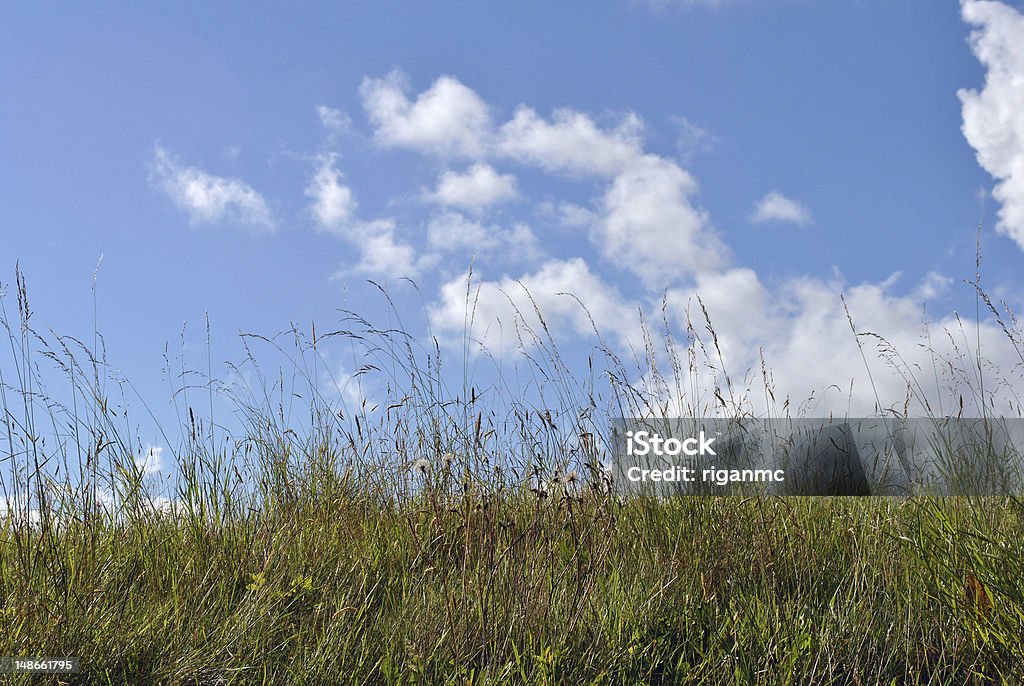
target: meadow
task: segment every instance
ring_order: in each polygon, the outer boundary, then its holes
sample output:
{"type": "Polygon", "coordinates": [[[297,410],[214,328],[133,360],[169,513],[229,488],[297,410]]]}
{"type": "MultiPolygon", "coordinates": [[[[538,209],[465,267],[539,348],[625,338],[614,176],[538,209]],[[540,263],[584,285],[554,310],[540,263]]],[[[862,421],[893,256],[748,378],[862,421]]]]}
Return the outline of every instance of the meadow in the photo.
{"type": "MultiPolygon", "coordinates": [[[[157,485],[138,458],[141,446],[117,396],[128,383],[114,377],[99,345],[35,331],[25,280],[19,275],[1,313],[7,340],[0,391],[4,414],[0,458],[6,508],[0,516],[0,656],[74,656],[81,660],[77,674],[1,675],[6,683],[141,684],[671,684],[675,683],[956,684],[1020,683],[1024,678],[1024,505],[1018,497],[621,497],[610,486],[604,465],[609,418],[660,411],[658,402],[628,382],[634,373],[600,342],[580,370],[565,362],[551,331],[534,329],[525,391],[500,374],[480,386],[469,372],[455,390],[446,385],[441,348],[350,314],[336,330],[244,339],[248,356],[237,368],[244,385],[218,383],[211,374],[173,373],[183,421],[173,446],[175,477],[157,485]],[[382,377],[387,400],[340,405],[323,391],[321,349],[340,340],[357,340],[367,353],[358,374],[382,377]],[[286,357],[290,366],[263,374],[258,346],[286,357]],[[214,398],[231,406],[236,429],[212,421],[214,398]],[[48,392],[54,377],[71,391],[48,392]]],[[[701,361],[655,352],[656,330],[644,362],[651,378],[684,381],[701,361]]],[[[718,341],[706,311],[706,335],[694,325],[687,350],[714,351],[718,341]]],[[[1016,346],[1021,335],[1011,320],[1003,328],[1016,346]]],[[[694,415],[714,409],[716,391],[694,415]]]]}

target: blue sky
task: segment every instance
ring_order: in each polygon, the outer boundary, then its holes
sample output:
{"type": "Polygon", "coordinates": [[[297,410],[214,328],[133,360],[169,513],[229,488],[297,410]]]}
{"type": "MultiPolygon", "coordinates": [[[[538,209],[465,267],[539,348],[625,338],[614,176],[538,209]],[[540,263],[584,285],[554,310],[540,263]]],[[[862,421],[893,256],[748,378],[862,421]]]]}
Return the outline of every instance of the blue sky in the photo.
{"type": "MultiPolygon", "coordinates": [[[[11,283],[18,260],[27,278],[37,326],[88,338],[92,330],[92,277],[98,261],[98,320],[112,363],[129,377],[162,419],[170,412],[162,355],[188,321],[185,354],[206,365],[204,315],[212,321],[214,365],[241,357],[238,330],[271,334],[295,324],[331,327],[348,307],[372,320],[388,316],[368,278],[387,284],[417,336],[430,331],[461,355],[467,270],[473,262],[479,326],[471,335],[501,360],[516,355],[507,302],[527,286],[578,363],[589,349],[588,322],[562,290],[578,294],[619,351],[639,345],[638,308],[651,314],[667,296],[673,325],[681,328],[697,293],[708,304],[733,378],[748,378],[763,351],[780,390],[796,399],[815,394],[815,411],[871,411],[875,400],[838,297],[844,293],[858,327],[885,335],[911,363],[929,367],[933,358],[921,351],[923,306],[936,331],[956,327],[956,310],[972,318],[975,233],[981,216],[985,286],[1019,311],[1024,237],[1024,22],[1015,3],[912,0],[885,2],[610,0],[605,2],[433,3],[361,2],[290,5],[184,3],[6,7],[0,31],[0,227],[0,282],[11,283]],[[506,331],[501,341],[487,317],[502,318],[506,331]],[[414,277],[419,294],[399,280],[414,277]]],[[[973,333],[1007,378],[1019,380],[1019,357],[989,322],[973,333]]],[[[894,370],[881,369],[874,379],[887,404],[902,402],[906,384],[894,370]]],[[[330,361],[341,378],[353,368],[340,355],[330,361]]]]}

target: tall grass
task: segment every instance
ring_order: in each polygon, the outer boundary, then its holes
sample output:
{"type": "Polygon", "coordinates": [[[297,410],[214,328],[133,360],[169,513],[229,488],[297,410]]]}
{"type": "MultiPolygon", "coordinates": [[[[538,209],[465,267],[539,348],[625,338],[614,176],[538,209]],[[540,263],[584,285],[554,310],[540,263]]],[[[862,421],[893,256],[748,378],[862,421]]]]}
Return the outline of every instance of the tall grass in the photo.
{"type": "MultiPolygon", "coordinates": [[[[1012,497],[881,499],[691,497],[683,499],[620,498],[611,491],[606,470],[610,417],[715,414],[758,392],[785,413],[790,403],[775,403],[770,367],[762,359],[760,384],[741,384],[728,375],[708,310],[677,345],[667,321],[644,328],[645,348],[626,364],[600,338],[581,372],[565,361],[540,311],[518,320],[517,333],[528,346],[522,367],[496,367],[483,383],[464,354],[462,386],[452,389],[440,347],[348,312],[336,330],[242,337],[246,355],[223,382],[166,361],[182,426],[172,445],[176,466],[171,481],[153,480],[139,459],[145,450],[124,410],[134,389],[108,365],[98,334],[91,343],[35,330],[25,281],[19,271],[14,286],[15,312],[0,298],[9,356],[0,366],[3,419],[0,476],[5,508],[0,517],[0,656],[77,655],[83,671],[49,680],[84,684],[413,683],[1018,683],[1024,676],[1024,526],[1021,503],[1012,497]],[[330,370],[325,349],[338,342],[356,346],[361,358],[352,383],[371,380],[378,394],[351,403],[323,390],[330,370]],[[705,364],[714,368],[715,384],[705,396],[694,389],[705,364]],[[266,372],[259,359],[286,359],[280,371],[266,372]],[[235,418],[215,422],[226,403],[235,418]]],[[[1020,328],[1003,317],[1005,333],[1020,351],[1020,328]]]]}

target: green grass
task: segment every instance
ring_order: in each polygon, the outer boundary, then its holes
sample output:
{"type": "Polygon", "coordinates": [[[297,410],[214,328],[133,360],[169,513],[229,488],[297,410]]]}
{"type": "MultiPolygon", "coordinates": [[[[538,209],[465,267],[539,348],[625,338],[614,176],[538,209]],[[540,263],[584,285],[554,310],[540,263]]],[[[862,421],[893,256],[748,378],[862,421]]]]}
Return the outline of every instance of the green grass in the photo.
{"type": "Polygon", "coordinates": [[[29,531],[4,536],[1,560],[5,632],[0,637],[0,654],[77,655],[85,666],[78,683],[879,683],[1010,683],[1024,677],[1023,535],[1021,512],[1008,501],[708,498],[619,502],[592,494],[538,499],[529,492],[486,497],[475,492],[447,502],[423,496],[399,505],[382,505],[339,482],[337,490],[302,498],[271,513],[209,527],[158,517],[113,528],[74,525],[45,538],[29,531]],[[972,596],[966,584],[970,573],[984,586],[984,601],[972,596]]]}
{"type": "MultiPolygon", "coordinates": [[[[0,369],[3,444],[3,495],[19,504],[0,514],[0,656],[75,656],[82,660],[79,675],[4,678],[13,683],[164,684],[609,684],[694,683],[979,684],[1024,682],[1024,509],[1017,498],[624,498],[610,494],[598,465],[605,456],[607,420],[657,407],[624,380],[633,376],[603,347],[582,375],[572,375],[546,330],[534,335],[526,392],[518,393],[503,376],[482,390],[469,379],[456,393],[445,389],[438,348],[424,350],[401,331],[366,328],[297,339],[294,351],[260,338],[289,357],[290,376],[263,377],[252,353],[240,373],[252,379],[247,391],[176,375],[183,428],[174,452],[178,470],[164,491],[136,465],[139,449],[97,345],[34,333],[23,280],[18,276],[18,321],[0,312],[12,352],[0,369]],[[366,343],[365,372],[386,379],[387,402],[342,409],[320,395],[321,347],[334,335],[366,343]],[[213,423],[214,396],[227,399],[240,427],[231,433],[213,423]],[[60,402],[45,392],[43,362],[71,389],[60,402]]],[[[658,355],[652,345],[643,364],[657,385],[659,358],[677,388],[696,363],[658,355]]],[[[707,348],[690,328],[690,350],[716,350],[717,337],[707,348]]]]}

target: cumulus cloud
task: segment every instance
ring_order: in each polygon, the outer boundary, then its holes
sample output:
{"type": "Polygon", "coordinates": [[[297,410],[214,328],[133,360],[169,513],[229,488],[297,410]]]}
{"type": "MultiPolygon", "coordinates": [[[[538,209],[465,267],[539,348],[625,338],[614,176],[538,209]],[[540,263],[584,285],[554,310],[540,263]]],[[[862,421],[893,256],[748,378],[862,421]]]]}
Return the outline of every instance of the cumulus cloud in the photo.
{"type": "MultiPolygon", "coordinates": [[[[672,412],[698,411],[722,411],[719,395],[730,412],[746,412],[764,416],[870,416],[878,413],[957,414],[962,397],[965,417],[977,412],[981,404],[979,376],[983,377],[988,401],[1013,413],[1020,367],[1018,354],[1002,330],[992,322],[965,325],[954,313],[926,324],[919,297],[921,289],[944,283],[935,273],[907,296],[892,292],[897,280],[849,285],[838,274],[829,279],[798,277],[768,287],[752,269],[738,267],[698,274],[693,285],[668,290],[663,305],[677,333],[671,350],[695,363],[690,373],[655,383],[649,371],[631,382],[660,398],[672,412]],[[976,364],[979,343],[984,365],[980,371],[976,364]]],[[[475,348],[502,357],[543,342],[549,330],[559,344],[571,337],[591,337],[595,327],[620,350],[642,350],[640,310],[648,322],[658,321],[661,303],[636,301],[620,293],[581,259],[550,259],[538,269],[522,276],[470,282],[468,275],[445,282],[429,314],[432,327],[443,339],[453,342],[467,337],[475,348]]],[[[662,349],[657,360],[666,364],[662,349]]]]}
{"type": "Polygon", "coordinates": [[[249,185],[238,179],[215,176],[195,167],[185,166],[163,147],[157,144],[154,150],[154,158],[149,181],[169,196],[179,208],[185,211],[193,225],[206,224],[229,225],[261,232],[272,232],[276,228],[269,208],[263,197],[249,185]]]}
{"type": "Polygon", "coordinates": [[[547,171],[575,176],[611,176],[621,171],[627,164],[641,156],[643,124],[639,117],[630,112],[615,129],[601,130],[588,115],[568,109],[559,109],[554,112],[550,121],[541,117],[532,109],[522,106],[515,111],[513,118],[502,126],[499,135],[498,149],[500,153],[522,163],[537,166],[547,171]]]}
{"type": "MultiPolygon", "coordinates": [[[[451,77],[442,77],[412,102],[398,73],[382,79],[367,79],[362,87],[364,102],[376,127],[375,136],[389,143],[418,149],[423,153],[444,155],[454,150],[505,159],[572,179],[595,178],[608,184],[597,209],[591,213],[570,210],[567,221],[590,225],[590,239],[615,266],[638,275],[647,285],[674,284],[693,276],[699,270],[713,270],[728,263],[728,252],[718,239],[707,215],[696,204],[697,182],[674,161],[643,151],[643,122],[637,114],[627,113],[612,127],[601,127],[589,115],[567,108],[557,109],[547,119],[523,104],[494,132],[487,105],[472,91],[451,77]]],[[[444,174],[432,197],[455,207],[470,208],[511,195],[514,180],[497,174],[490,165],[478,162],[466,174],[444,174]]]]}
{"type": "Polygon", "coordinates": [[[771,191],[756,203],[751,216],[751,220],[757,223],[776,222],[791,223],[800,226],[807,226],[814,222],[810,210],[803,204],[776,191],[771,191]]]}
{"type": "Polygon", "coordinates": [[[482,156],[488,145],[491,128],[491,117],[487,106],[475,92],[451,76],[442,76],[412,102],[406,94],[408,87],[407,80],[401,72],[394,71],[380,79],[365,78],[359,90],[364,107],[375,130],[375,137],[382,145],[407,148],[436,154],[473,157],[482,156]]]}
{"type": "Polygon", "coordinates": [[[693,387],[671,391],[677,398],[692,397],[718,388],[734,410],[778,416],[784,411],[796,416],[869,416],[881,412],[921,414],[958,413],[960,396],[964,396],[965,417],[980,407],[978,373],[985,377],[985,388],[1005,412],[1016,402],[1013,383],[1020,372],[1020,358],[1006,335],[992,322],[964,324],[954,313],[926,323],[918,289],[905,296],[893,293],[894,277],[878,283],[848,284],[837,275],[832,278],[799,277],[768,287],[751,269],[740,268],[702,277],[692,289],[672,289],[666,296],[669,311],[681,329],[688,324],[704,340],[690,351],[699,361],[693,387]],[[761,366],[763,355],[771,394],[766,392],[761,366]],[[984,369],[978,370],[976,352],[980,339],[984,369]],[[698,303],[699,295],[711,320],[707,323],[698,303]]]}
{"type": "Polygon", "coordinates": [[[442,284],[439,300],[428,310],[431,326],[449,340],[467,337],[478,348],[497,354],[505,354],[544,338],[545,325],[556,334],[568,331],[586,335],[592,332],[594,326],[619,338],[638,330],[639,319],[633,307],[612,287],[595,274],[580,257],[566,260],[551,259],[545,262],[540,268],[517,279],[506,276],[498,280],[471,282],[467,274],[442,284]],[[581,298],[586,306],[585,310],[577,298],[581,298]]]}
{"type": "Polygon", "coordinates": [[[971,32],[970,42],[973,52],[987,70],[984,87],[980,92],[973,89],[962,89],[957,93],[962,103],[963,132],[968,142],[976,150],[978,162],[997,182],[992,195],[1000,202],[998,230],[1010,237],[1024,249],[1024,86],[1024,15],[1012,7],[1001,2],[974,0],[965,0],[962,4],[963,19],[978,28],[971,32]]]}
{"type": "Polygon", "coordinates": [[[397,239],[395,224],[389,220],[380,220],[359,225],[361,258],[354,271],[374,275],[381,275],[395,277],[414,277],[435,260],[432,256],[418,257],[415,249],[410,245],[397,239]]]}
{"type": "MultiPolygon", "coordinates": [[[[515,179],[505,179],[490,165],[507,160],[550,175],[596,184],[597,193],[582,205],[553,199],[539,206],[541,213],[568,226],[586,227],[593,250],[554,257],[536,253],[541,262],[510,275],[445,279],[428,311],[432,331],[444,342],[475,341],[475,349],[504,354],[543,340],[549,330],[557,340],[590,335],[595,325],[620,351],[643,350],[640,318],[659,322],[662,293],[666,315],[679,336],[672,349],[694,359],[706,354],[705,364],[684,380],[695,388],[676,389],[677,399],[722,387],[726,371],[735,393],[725,393],[736,408],[779,414],[787,400],[791,414],[871,414],[887,407],[900,411],[907,396],[928,397],[940,405],[907,404],[911,412],[945,411],[978,384],[955,370],[971,370],[978,339],[992,367],[1015,371],[1016,354],[999,327],[982,321],[966,336],[957,315],[940,318],[924,328],[922,302],[938,297],[950,286],[949,278],[932,272],[905,293],[895,293],[896,279],[851,286],[840,278],[803,277],[766,285],[754,270],[736,264],[698,200],[699,184],[680,163],[645,150],[642,119],[630,113],[608,128],[585,113],[561,108],[547,117],[522,104],[507,121],[494,126],[487,105],[472,91],[450,77],[442,77],[419,96],[409,96],[403,82],[394,75],[364,82],[363,95],[378,140],[441,158],[458,155],[476,158],[466,171],[444,173],[428,196],[445,207],[425,225],[427,257],[385,249],[395,229],[380,230],[382,253],[398,252],[388,260],[419,266],[432,255],[468,252],[489,257],[477,274],[536,239],[527,226],[507,229],[483,220],[476,210],[510,197],[515,179]],[[618,270],[637,277],[627,296],[608,273],[618,270]],[[758,391],[762,356],[767,365],[770,388],[758,391]],[[710,331],[699,302],[707,309],[718,345],[709,345],[710,331]],[[583,258],[597,252],[601,268],[583,258]],[[700,341],[686,337],[688,327],[702,337],[700,341]]],[[[751,220],[813,224],[812,214],[802,203],[773,191],[756,203],[751,220]]],[[[993,378],[985,390],[1013,390],[993,378]]],[[[703,132],[688,130],[699,145],[703,132]]]]}
{"type": "Polygon", "coordinates": [[[713,319],[714,328],[723,332],[720,342],[725,358],[748,363],[759,341],[776,324],[775,315],[777,308],[770,293],[753,270],[746,268],[735,268],[717,272],[706,272],[698,276],[691,287],[670,289],[665,297],[680,329],[689,326],[705,328],[707,324],[699,308],[701,302],[713,319]]]}
{"type": "Polygon", "coordinates": [[[1018,402],[1013,386],[1019,383],[1019,357],[1002,330],[991,322],[964,324],[956,314],[944,316],[925,324],[925,317],[917,297],[893,294],[886,283],[868,283],[845,288],[840,284],[802,278],[787,285],[779,295],[792,305],[766,352],[782,390],[796,400],[807,397],[808,390],[815,391],[818,411],[844,411],[858,417],[882,410],[903,413],[905,401],[911,414],[957,414],[960,397],[964,398],[965,416],[977,416],[981,401],[979,390],[984,384],[987,395],[986,400],[1005,412],[1018,402]],[[847,308],[860,335],[855,338],[846,314],[847,308]],[[986,360],[981,370],[976,364],[979,358],[986,360]],[[838,296],[845,291],[845,306],[838,296]],[[858,340],[867,358],[862,358],[858,340]]]}
{"type": "Polygon", "coordinates": [[[436,189],[429,197],[435,201],[444,205],[468,209],[478,210],[491,205],[514,198],[518,195],[516,177],[510,174],[500,174],[488,164],[479,163],[473,165],[464,174],[446,170],[441,176],[436,189]]]}
{"type": "Polygon", "coordinates": [[[316,172],[305,190],[305,195],[313,200],[310,210],[314,217],[319,230],[330,233],[345,235],[353,219],[357,204],[353,191],[342,182],[343,175],[336,166],[336,155],[323,155],[320,159],[316,172]]]}
{"type": "Polygon", "coordinates": [[[935,271],[929,271],[916,287],[913,294],[915,298],[920,301],[929,301],[945,293],[949,288],[953,281],[951,278],[935,271]]]}
{"type": "Polygon", "coordinates": [[[728,251],[713,232],[708,215],[694,206],[690,199],[697,189],[696,183],[687,172],[674,163],[654,155],[645,155],[616,176],[602,199],[602,216],[594,231],[594,236],[606,257],[619,267],[635,273],[650,287],[676,283],[701,271],[715,270],[728,262],[728,251]]]}

